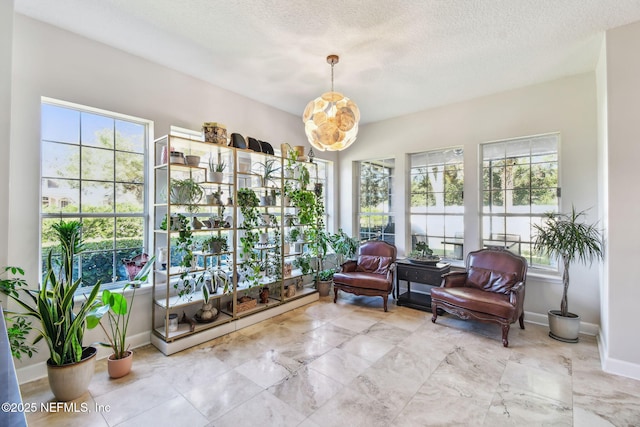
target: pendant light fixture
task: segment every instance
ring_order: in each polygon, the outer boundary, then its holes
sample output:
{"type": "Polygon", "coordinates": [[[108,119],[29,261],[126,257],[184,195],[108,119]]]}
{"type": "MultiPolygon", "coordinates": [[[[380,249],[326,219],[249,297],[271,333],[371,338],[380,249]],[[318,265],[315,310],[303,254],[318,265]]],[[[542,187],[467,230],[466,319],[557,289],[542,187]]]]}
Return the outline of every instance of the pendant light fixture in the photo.
{"type": "Polygon", "coordinates": [[[360,114],[358,107],[353,101],[338,92],[334,92],[334,67],[339,61],[338,55],[328,55],[327,61],[331,66],[331,91],[324,93],[319,97],[309,102],[305,109],[302,119],[305,125],[305,132],[310,143],[313,147],[321,151],[340,151],[350,146],[356,139],[360,114]]]}

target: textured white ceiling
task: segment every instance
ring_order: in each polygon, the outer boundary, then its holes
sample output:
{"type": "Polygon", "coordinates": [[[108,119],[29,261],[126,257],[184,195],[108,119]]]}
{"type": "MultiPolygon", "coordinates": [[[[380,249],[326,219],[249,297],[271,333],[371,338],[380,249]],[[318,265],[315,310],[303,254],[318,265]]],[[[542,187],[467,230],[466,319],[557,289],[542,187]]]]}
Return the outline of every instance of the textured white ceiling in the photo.
{"type": "Polygon", "coordinates": [[[140,56],[297,115],[301,115],[307,102],[330,88],[330,67],[325,60],[327,54],[336,53],[342,58],[335,68],[335,89],[350,97],[360,106],[363,123],[381,120],[437,106],[592,70],[596,64],[604,30],[640,20],[640,0],[341,0],[236,0],[15,0],[15,11],[140,56]]]}

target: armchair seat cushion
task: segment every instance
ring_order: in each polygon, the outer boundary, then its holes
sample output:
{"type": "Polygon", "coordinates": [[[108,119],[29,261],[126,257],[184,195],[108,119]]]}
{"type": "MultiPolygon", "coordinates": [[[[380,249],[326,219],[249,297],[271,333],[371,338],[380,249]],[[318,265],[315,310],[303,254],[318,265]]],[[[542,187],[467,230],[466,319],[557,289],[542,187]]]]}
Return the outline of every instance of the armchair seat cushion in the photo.
{"type": "Polygon", "coordinates": [[[461,287],[459,288],[433,288],[431,291],[431,296],[449,304],[465,309],[498,317],[505,319],[513,319],[517,308],[510,303],[509,295],[486,291],[471,287],[461,287]]]}
{"type": "Polygon", "coordinates": [[[334,282],[352,287],[384,291],[388,291],[390,287],[390,284],[385,273],[385,275],[368,272],[355,271],[357,272],[351,272],[347,274],[339,273],[334,273],[334,282]]]}

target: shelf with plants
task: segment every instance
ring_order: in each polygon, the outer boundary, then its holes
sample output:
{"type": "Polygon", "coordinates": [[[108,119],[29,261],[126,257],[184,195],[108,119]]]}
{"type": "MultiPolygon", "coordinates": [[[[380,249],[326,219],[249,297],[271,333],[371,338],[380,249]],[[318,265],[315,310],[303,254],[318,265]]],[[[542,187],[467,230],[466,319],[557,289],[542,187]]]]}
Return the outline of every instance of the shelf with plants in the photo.
{"type": "Polygon", "coordinates": [[[312,247],[310,230],[314,227],[301,208],[293,204],[290,197],[313,185],[316,165],[257,152],[170,136],[156,140],[155,194],[152,203],[154,214],[154,246],[159,255],[154,271],[152,343],[167,355],[303,305],[317,299],[317,292],[307,284],[316,270],[309,267],[312,247]],[[181,151],[193,164],[187,165],[162,162],[163,151],[181,151]],[[288,235],[294,227],[308,237],[298,239],[290,246],[288,235]],[[284,170],[290,163],[297,170],[295,178],[284,178],[284,170]],[[212,289],[212,275],[224,275],[224,284],[212,289]],[[293,265],[295,259],[302,259],[302,268],[293,265]],[[174,314],[181,320],[176,327],[174,314]]]}
{"type": "MultiPolygon", "coordinates": [[[[233,211],[232,200],[235,193],[235,180],[233,175],[234,151],[227,147],[168,135],[155,141],[155,190],[153,203],[155,227],[154,244],[160,259],[154,271],[153,309],[154,334],[167,342],[230,322],[233,317],[220,311],[220,307],[232,298],[233,286],[228,284],[214,289],[211,278],[219,270],[225,269],[224,274],[228,283],[230,269],[219,260],[208,262],[208,248],[202,246],[213,236],[224,236],[224,240],[235,242],[234,225],[226,220],[225,210],[233,211]],[[173,314],[184,320],[176,330],[170,319],[173,314]],[[175,155],[176,151],[183,154],[185,164],[175,155]],[[207,298],[203,294],[203,288],[207,288],[207,298]],[[212,175],[212,169],[222,174],[212,175]]],[[[235,256],[231,248],[225,248],[226,253],[218,256],[231,258],[235,256]]]]}

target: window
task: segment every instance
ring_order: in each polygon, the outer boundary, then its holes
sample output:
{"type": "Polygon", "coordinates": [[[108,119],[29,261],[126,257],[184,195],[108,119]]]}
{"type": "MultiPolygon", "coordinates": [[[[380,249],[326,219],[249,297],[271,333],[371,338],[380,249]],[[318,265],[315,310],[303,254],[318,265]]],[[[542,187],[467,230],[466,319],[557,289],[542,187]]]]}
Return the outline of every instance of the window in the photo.
{"type": "Polygon", "coordinates": [[[91,286],[98,280],[105,284],[126,280],[127,274],[122,260],[145,252],[147,214],[145,185],[146,175],[146,152],[148,144],[148,123],[138,119],[52,100],[42,100],[41,111],[41,251],[43,273],[49,251],[53,248],[56,257],[58,242],[52,234],[51,225],[61,219],[82,221],[85,249],[77,258],[74,268],[74,278],[83,277],[83,286],[91,286]]]}
{"type": "Polygon", "coordinates": [[[450,149],[410,154],[410,202],[411,250],[414,250],[417,242],[426,242],[436,255],[451,259],[463,259],[464,215],[463,190],[464,179],[463,168],[463,148],[450,149]]]}
{"type": "Polygon", "coordinates": [[[393,215],[391,211],[392,201],[393,174],[395,166],[394,158],[374,161],[362,161],[358,163],[359,181],[359,207],[358,212],[359,236],[361,240],[380,239],[395,244],[395,224],[393,215]]]}
{"type": "Polygon", "coordinates": [[[486,247],[501,247],[526,257],[530,267],[548,269],[558,269],[555,261],[534,253],[532,249],[532,240],[534,236],[533,224],[542,224],[545,213],[559,211],[559,184],[558,157],[559,133],[542,135],[481,144],[482,172],[482,244],[486,247]]]}

